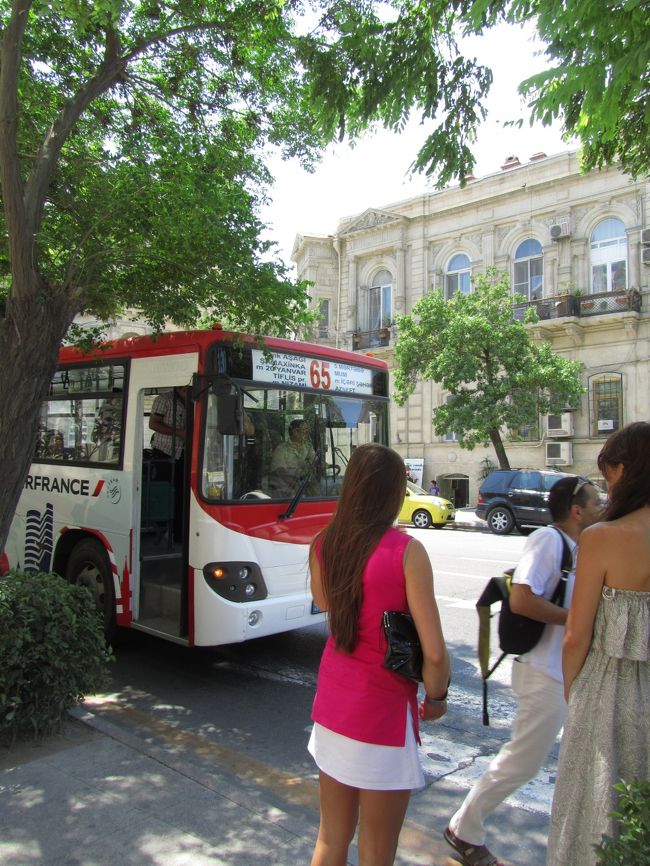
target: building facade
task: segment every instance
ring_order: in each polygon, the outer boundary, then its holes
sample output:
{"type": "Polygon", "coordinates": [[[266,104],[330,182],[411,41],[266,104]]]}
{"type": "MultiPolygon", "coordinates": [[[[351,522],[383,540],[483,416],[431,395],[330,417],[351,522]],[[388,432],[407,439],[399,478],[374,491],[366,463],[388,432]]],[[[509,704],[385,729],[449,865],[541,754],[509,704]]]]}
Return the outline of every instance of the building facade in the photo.
{"type": "MultiPolygon", "coordinates": [[[[526,303],[513,306],[513,314],[524,322],[527,306],[535,306],[538,321],[525,325],[535,341],[550,341],[557,353],[580,362],[585,393],[578,408],[540,419],[516,441],[503,434],[512,467],[553,467],[597,478],[595,459],[605,438],[625,423],[650,418],[650,183],[645,179],[634,180],[614,168],[582,174],[576,152],[548,157],[537,153],[525,164],[510,156],[498,172],[458,187],[435,191],[341,220],[333,236],[297,235],[293,252],[299,278],[311,280],[313,305],[321,311],[315,341],[381,356],[394,368],[395,316],[409,312],[426,292],[440,290],[449,298],[455,291],[471,292],[471,276],[493,266],[509,275],[513,289],[526,298],[526,303]]],[[[406,458],[424,459],[423,483],[436,477],[444,494],[459,507],[475,503],[481,476],[496,460],[492,447],[462,450],[452,430],[439,437],[432,428],[432,411],[448,396],[436,383],[421,382],[404,407],[391,406],[393,446],[406,458]]]]}

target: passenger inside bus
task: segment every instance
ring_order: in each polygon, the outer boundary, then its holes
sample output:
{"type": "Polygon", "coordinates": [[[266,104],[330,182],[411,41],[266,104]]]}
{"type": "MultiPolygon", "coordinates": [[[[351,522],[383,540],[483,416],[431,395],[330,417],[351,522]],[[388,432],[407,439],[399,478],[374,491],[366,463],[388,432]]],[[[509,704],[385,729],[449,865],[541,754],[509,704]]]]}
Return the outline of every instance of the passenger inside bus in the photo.
{"type": "Polygon", "coordinates": [[[152,480],[159,482],[172,482],[174,487],[174,509],[173,528],[174,540],[179,543],[182,539],[182,518],[185,430],[185,402],[188,388],[177,388],[159,393],[154,400],[148,425],[154,432],[151,439],[152,451],[152,480]]]}

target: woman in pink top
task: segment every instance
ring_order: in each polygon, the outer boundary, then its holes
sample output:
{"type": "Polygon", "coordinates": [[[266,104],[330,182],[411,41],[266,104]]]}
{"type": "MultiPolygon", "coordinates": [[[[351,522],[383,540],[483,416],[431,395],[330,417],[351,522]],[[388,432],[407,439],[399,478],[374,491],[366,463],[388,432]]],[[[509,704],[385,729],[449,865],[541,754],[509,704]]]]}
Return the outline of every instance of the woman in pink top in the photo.
{"type": "Polygon", "coordinates": [[[318,607],[329,612],[330,634],[322,657],[312,715],[314,722],[309,748],[320,770],[320,826],[311,866],[346,866],[350,844],[359,823],[358,848],[360,866],[392,866],[411,790],[424,784],[417,751],[418,719],[435,720],[445,714],[450,667],[434,595],[432,569],[424,546],[393,526],[405,495],[406,474],[403,460],[396,452],[375,443],[357,447],[347,467],[335,518],[313,542],[310,557],[312,595],[318,607]],[[417,708],[417,685],[383,667],[386,644],[382,629],[382,615],[385,610],[399,610],[412,613],[423,649],[423,677],[426,696],[417,708]]]}

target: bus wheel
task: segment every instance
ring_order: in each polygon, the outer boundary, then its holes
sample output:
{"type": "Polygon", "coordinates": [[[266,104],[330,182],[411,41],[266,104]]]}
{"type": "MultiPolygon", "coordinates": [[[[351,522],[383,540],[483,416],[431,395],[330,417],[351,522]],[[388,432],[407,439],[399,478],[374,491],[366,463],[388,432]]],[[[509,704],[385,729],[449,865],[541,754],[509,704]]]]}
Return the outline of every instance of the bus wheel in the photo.
{"type": "Polygon", "coordinates": [[[66,569],[66,579],[73,584],[86,586],[92,593],[98,612],[103,620],[105,633],[107,640],[111,637],[115,627],[115,594],[112,574],[109,561],[104,547],[99,541],[92,539],[85,539],[75,546],[69,558],[66,569]]]}

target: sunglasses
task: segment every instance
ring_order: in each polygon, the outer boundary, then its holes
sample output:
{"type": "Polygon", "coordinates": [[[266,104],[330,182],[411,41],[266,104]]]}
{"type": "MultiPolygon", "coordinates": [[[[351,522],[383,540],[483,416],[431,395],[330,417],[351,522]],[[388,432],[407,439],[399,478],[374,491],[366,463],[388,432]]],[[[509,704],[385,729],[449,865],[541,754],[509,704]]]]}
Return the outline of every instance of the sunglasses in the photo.
{"type": "Polygon", "coordinates": [[[579,479],[576,483],[573,489],[571,496],[572,500],[578,495],[582,488],[591,483],[589,480],[579,479]]]}

